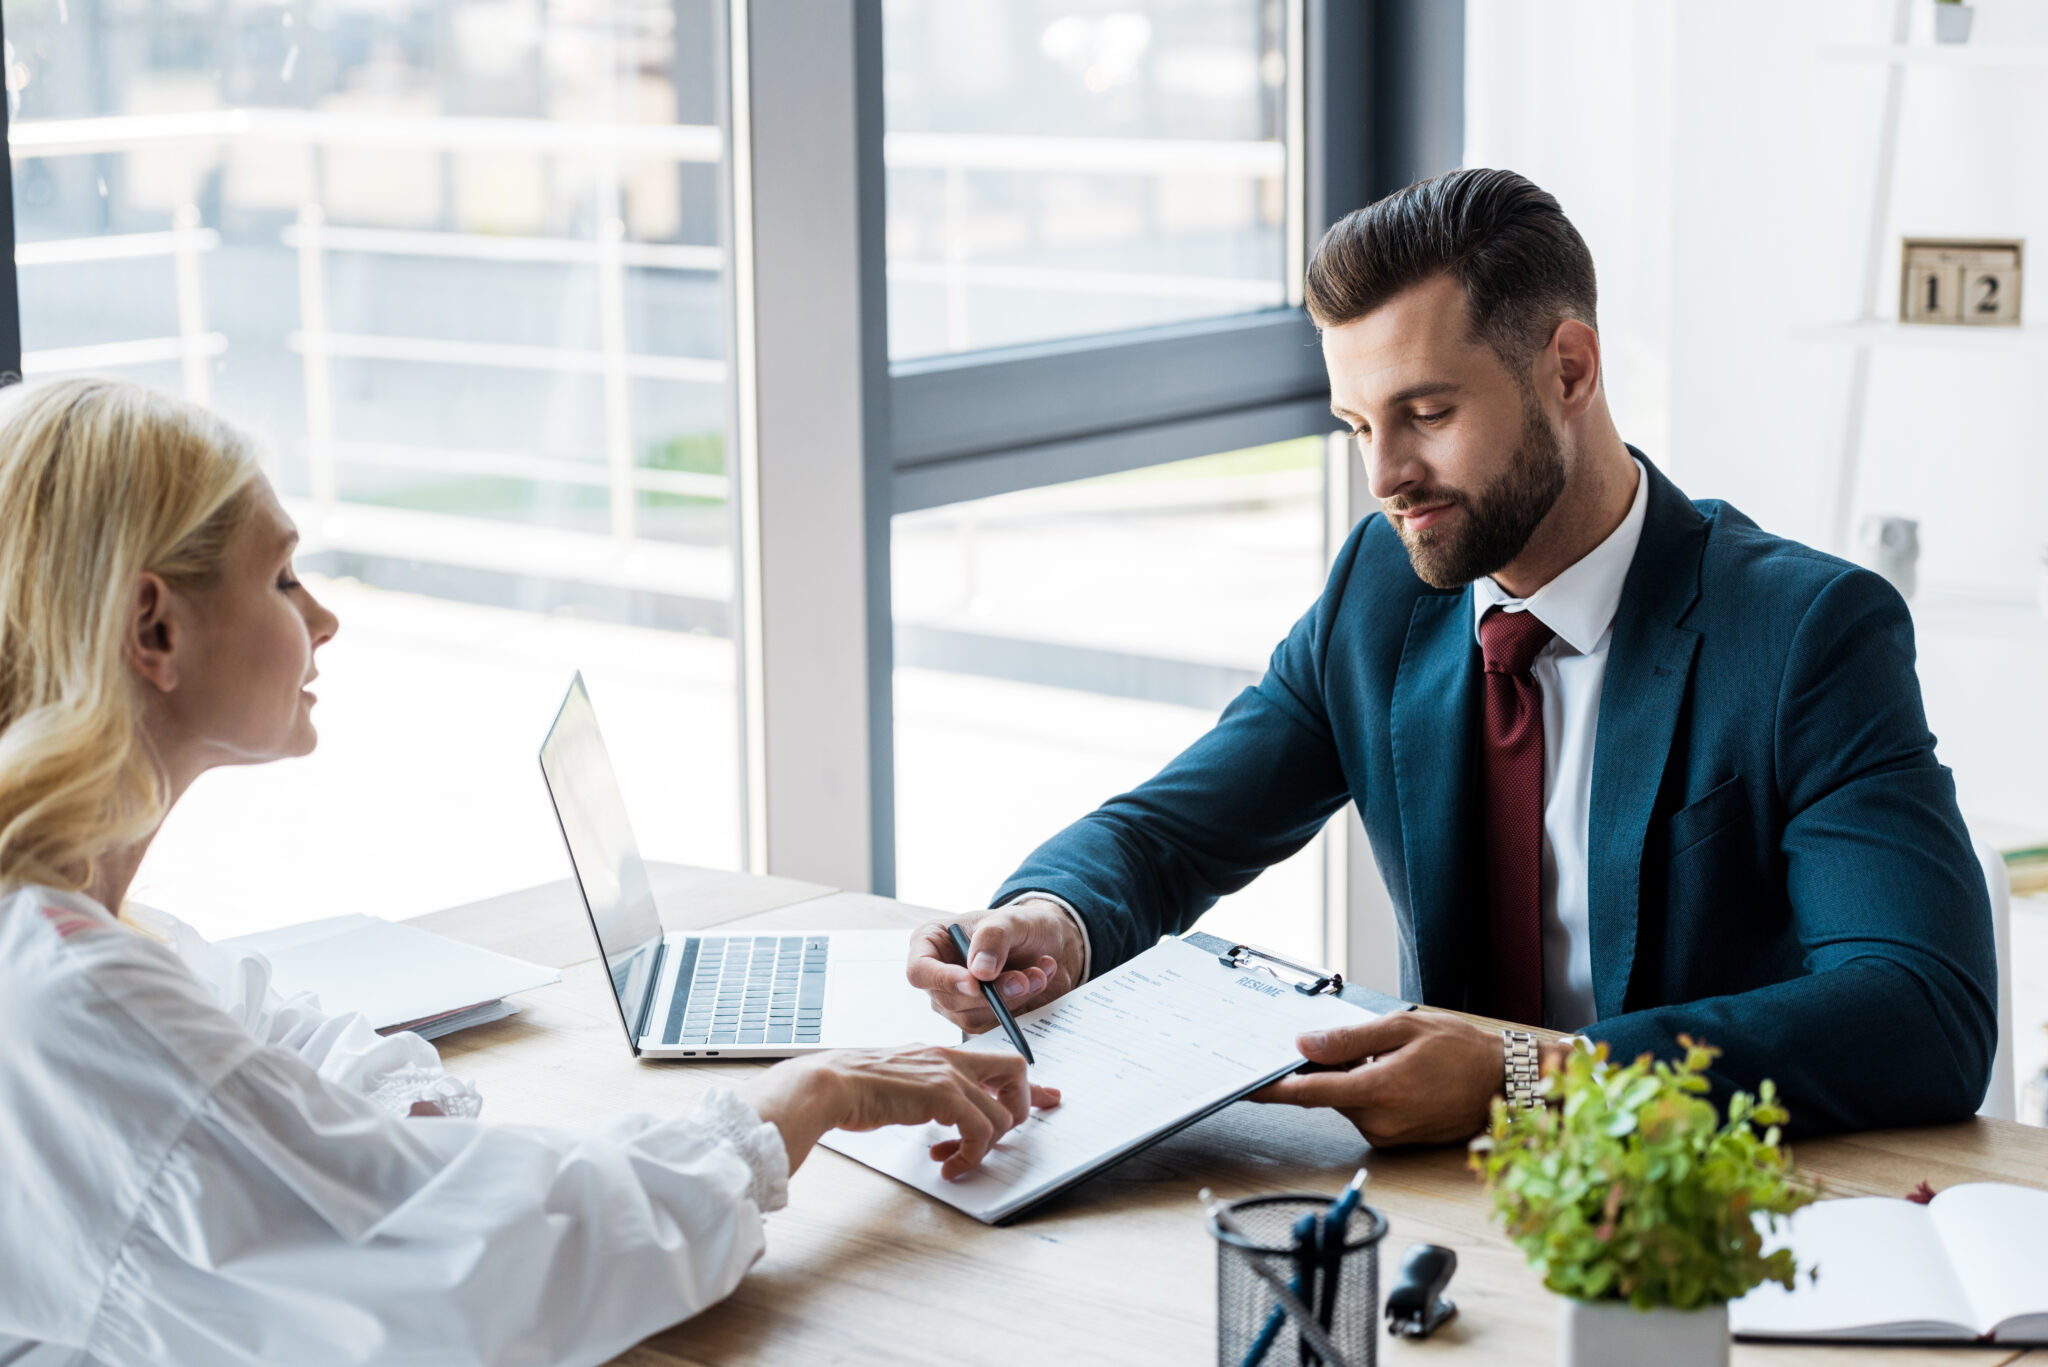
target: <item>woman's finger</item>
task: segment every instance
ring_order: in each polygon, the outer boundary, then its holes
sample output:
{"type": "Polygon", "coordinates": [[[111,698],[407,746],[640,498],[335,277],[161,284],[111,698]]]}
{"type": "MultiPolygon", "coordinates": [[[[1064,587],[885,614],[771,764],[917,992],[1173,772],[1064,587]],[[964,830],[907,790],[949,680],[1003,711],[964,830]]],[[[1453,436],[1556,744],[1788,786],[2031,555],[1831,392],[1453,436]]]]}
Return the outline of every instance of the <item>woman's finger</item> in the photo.
{"type": "Polygon", "coordinates": [[[1021,1124],[1028,1118],[1032,1095],[1027,1086],[1025,1064],[1020,1056],[1006,1051],[996,1052],[981,1050],[947,1050],[948,1061],[981,1090],[997,1099],[1009,1116],[1011,1125],[1021,1124]]]}
{"type": "Polygon", "coordinates": [[[940,1051],[952,1066],[988,1091],[995,1092],[1008,1085],[1021,1087],[1026,1074],[1026,1066],[1021,1056],[1007,1050],[994,1051],[982,1049],[945,1048],[940,1051]]]}
{"type": "Polygon", "coordinates": [[[1021,1125],[1028,1119],[1030,1108],[1030,1091],[1024,1071],[1021,1067],[1014,1069],[1007,1069],[997,1075],[994,1083],[978,1083],[986,1095],[990,1095],[1008,1118],[1010,1126],[1021,1125]]]}
{"type": "Polygon", "coordinates": [[[1028,1106],[1022,1116],[987,1090],[962,1077],[956,1084],[988,1122],[991,1129],[989,1143],[991,1147],[1024,1119],[1028,1117],[1028,1106]]]}
{"type": "Polygon", "coordinates": [[[950,1119],[942,1119],[941,1123],[951,1124],[959,1133],[959,1147],[942,1163],[941,1176],[949,1180],[958,1177],[980,1164],[994,1143],[994,1124],[963,1090],[954,1096],[957,1105],[947,1108],[953,1112],[950,1119]]]}

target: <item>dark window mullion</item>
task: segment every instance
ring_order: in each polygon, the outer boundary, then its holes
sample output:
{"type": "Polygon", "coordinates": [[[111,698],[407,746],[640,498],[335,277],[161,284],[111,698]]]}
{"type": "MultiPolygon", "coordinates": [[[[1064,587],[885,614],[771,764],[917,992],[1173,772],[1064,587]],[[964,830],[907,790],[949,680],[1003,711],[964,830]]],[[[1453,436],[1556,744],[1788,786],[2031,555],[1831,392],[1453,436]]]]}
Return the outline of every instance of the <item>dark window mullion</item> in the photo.
{"type": "Polygon", "coordinates": [[[1098,436],[1123,430],[1324,396],[1326,382],[1314,331],[1301,311],[1289,309],[1122,334],[896,365],[891,380],[892,458],[896,469],[1098,436]]]}
{"type": "MultiPolygon", "coordinates": [[[[7,147],[10,113],[8,100],[0,99],[0,151],[5,153],[6,175],[0,182],[0,249],[4,249],[4,281],[0,281],[0,383],[20,379],[22,364],[22,346],[17,272],[14,264],[16,232],[15,228],[11,154],[7,147]]],[[[0,10],[0,52],[5,50],[4,10],[0,10]]]]}

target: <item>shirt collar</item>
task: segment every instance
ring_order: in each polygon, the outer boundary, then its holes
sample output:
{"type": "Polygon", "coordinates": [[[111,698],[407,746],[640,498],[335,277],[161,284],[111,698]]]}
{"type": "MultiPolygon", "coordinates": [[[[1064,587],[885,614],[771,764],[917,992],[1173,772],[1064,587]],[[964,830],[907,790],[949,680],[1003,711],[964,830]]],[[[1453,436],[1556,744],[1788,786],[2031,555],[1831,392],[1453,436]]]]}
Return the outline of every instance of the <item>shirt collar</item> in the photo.
{"type": "Polygon", "coordinates": [[[1527,599],[1516,599],[1487,575],[1473,582],[1474,632],[1490,607],[1531,611],[1563,641],[1580,654],[1591,654],[1606,634],[1617,611],[1625,580],[1638,546],[1646,512],[1648,484],[1647,473],[1641,461],[1633,460],[1639,476],[1631,508],[1619,526],[1601,543],[1527,599]]]}

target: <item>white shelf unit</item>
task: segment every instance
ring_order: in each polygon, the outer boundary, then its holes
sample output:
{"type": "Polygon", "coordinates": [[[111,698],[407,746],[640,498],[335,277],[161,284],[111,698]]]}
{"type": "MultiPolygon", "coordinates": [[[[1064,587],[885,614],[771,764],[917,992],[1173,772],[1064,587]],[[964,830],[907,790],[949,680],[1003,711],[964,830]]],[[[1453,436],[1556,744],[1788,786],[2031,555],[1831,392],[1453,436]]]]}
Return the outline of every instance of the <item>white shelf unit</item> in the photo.
{"type": "Polygon", "coordinates": [[[1792,334],[1801,340],[1869,347],[1962,351],[1994,355],[2048,355],[2048,327],[2005,327],[1935,324],[1904,324],[1881,319],[1800,326],[1792,334]]]}
{"type": "MultiPolygon", "coordinates": [[[[2030,368],[2048,354],[2048,325],[2012,327],[1898,323],[1896,277],[1886,268],[1895,261],[1893,202],[1907,73],[1945,69],[1982,73],[1985,81],[2039,80],[2030,73],[2048,68],[2048,46],[1907,43],[1915,0],[1896,0],[1891,42],[1821,47],[1821,60],[1877,66],[1885,73],[1876,160],[1863,242],[1861,318],[1795,327],[1791,335],[1803,341],[1846,348],[1853,357],[1841,420],[1831,531],[1834,551],[1848,556],[1865,429],[1868,423],[1874,358],[1880,350],[1943,351],[1972,357],[2011,358],[2030,368]]],[[[1920,650],[1919,668],[1924,695],[1944,752],[1980,810],[2004,814],[2033,829],[2047,814],[2035,775],[2048,772],[2048,735],[2032,724],[2040,709],[2038,679],[2048,676],[2048,620],[2026,584],[2002,594],[1924,585],[1911,604],[1920,650]]]]}
{"type": "MultiPolygon", "coordinates": [[[[1935,350],[2030,358],[2048,354],[2048,329],[1903,324],[1877,315],[1889,292],[1882,274],[1905,72],[1908,68],[2021,73],[2048,69],[2048,47],[1906,43],[1911,0],[1898,0],[1892,44],[1832,45],[1821,50],[1823,60],[1882,65],[1888,71],[1877,177],[1867,246],[1865,319],[1795,328],[1800,339],[1851,346],[1855,354],[1836,489],[1835,550],[1847,553],[1872,355],[1879,348],[1935,350]]],[[[1912,606],[1920,648],[1920,670],[1930,715],[1940,712],[1956,724],[1942,727],[1944,755],[1964,774],[2048,773],[2048,746],[2031,726],[2003,730],[2000,718],[2033,719],[2039,708],[2026,680],[2048,671],[2048,607],[2021,596],[1996,597],[1936,590],[1917,595],[1912,606]]],[[[2013,1064],[2022,1076],[2032,1076],[2041,1056],[2033,1025],[2048,1015],[2048,897],[2015,899],[2008,961],[2013,971],[2009,1017],[2017,1026],[2013,1064]]],[[[2002,844],[2015,830],[2039,830],[2040,821],[1985,820],[1980,814],[1971,818],[1972,831],[2002,844]]],[[[2028,794],[1997,786],[1983,798],[1996,808],[2010,802],[2038,819],[2040,806],[2028,794]]]]}
{"type": "Polygon", "coordinates": [[[1825,60],[1878,64],[1886,70],[1886,80],[1868,226],[1864,245],[1861,318],[1794,328],[1795,338],[1850,347],[1852,358],[1837,465],[1830,529],[1832,551],[1845,556],[1852,553],[1851,526],[1869,398],[1873,355],[1878,348],[1938,349],[2021,356],[2048,354],[2048,329],[1899,324],[1891,315],[1895,295],[1885,271],[1906,72],[1909,66],[2023,70],[2048,68],[2048,45],[1995,46],[1908,42],[1915,0],[1895,0],[1891,43],[1828,45],[1818,53],[1825,60]]]}

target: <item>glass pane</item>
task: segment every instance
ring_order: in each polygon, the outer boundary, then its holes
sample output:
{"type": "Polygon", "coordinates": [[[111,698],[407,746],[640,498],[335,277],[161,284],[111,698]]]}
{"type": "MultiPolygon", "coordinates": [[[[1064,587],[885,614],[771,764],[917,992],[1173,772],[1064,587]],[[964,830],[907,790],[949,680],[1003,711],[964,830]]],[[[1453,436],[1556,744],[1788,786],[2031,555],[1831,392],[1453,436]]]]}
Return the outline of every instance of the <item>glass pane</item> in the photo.
{"type": "Polygon", "coordinates": [[[886,0],[884,29],[890,350],[899,359],[1090,334],[1284,305],[1287,57],[1284,0],[1117,0],[1112,6],[1076,0],[886,0]]]}
{"type": "MultiPolygon", "coordinates": [[[[1035,845],[1104,800],[1143,781],[1210,727],[1226,702],[1261,675],[1272,649],[1321,592],[1324,565],[1321,442],[1312,438],[898,516],[894,528],[898,894],[914,903],[944,909],[980,908],[1035,845]]],[[[1321,838],[1209,912],[1202,927],[1317,962],[1323,957],[1321,838]]]]}
{"type": "Polygon", "coordinates": [[[300,569],[343,620],[322,661],[321,748],[309,761],[208,775],[177,810],[144,866],[135,893],[219,934],[348,910],[400,916],[568,875],[534,753],[575,668],[585,671],[648,855],[730,867],[739,856],[731,558],[727,517],[719,41],[714,0],[300,0],[163,5],[135,0],[35,0],[7,5],[7,65],[27,375],[110,370],[208,402],[259,434],[304,541],[300,569]]]}

